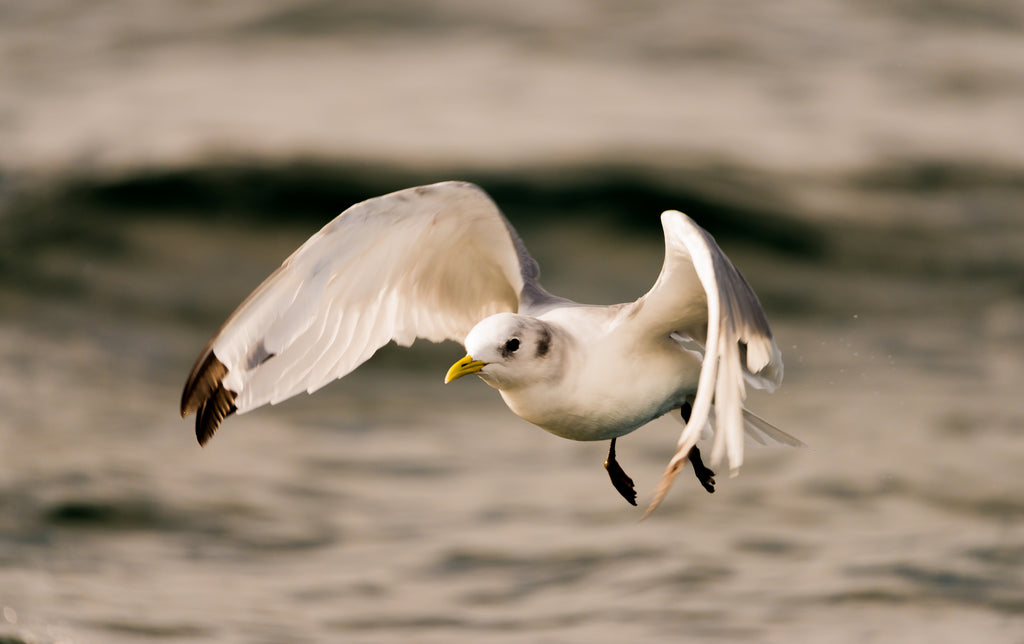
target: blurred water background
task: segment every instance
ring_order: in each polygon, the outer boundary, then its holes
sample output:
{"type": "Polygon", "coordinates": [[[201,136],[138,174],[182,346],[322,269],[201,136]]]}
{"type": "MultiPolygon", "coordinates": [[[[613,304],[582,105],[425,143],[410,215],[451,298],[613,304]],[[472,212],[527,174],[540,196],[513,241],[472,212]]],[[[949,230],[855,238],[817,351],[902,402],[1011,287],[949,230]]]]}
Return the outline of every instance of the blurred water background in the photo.
{"type": "MultiPolygon", "coordinates": [[[[277,0],[205,2],[0,0],[0,642],[1024,642],[1024,32],[1024,4],[970,0],[721,2],[439,2],[277,0]],[[741,475],[707,495],[685,474],[657,513],[646,522],[614,492],[601,465],[607,446],[559,440],[519,420],[480,381],[441,385],[446,367],[462,353],[456,344],[385,350],[357,373],[311,396],[229,420],[205,450],[177,414],[179,390],[199,349],[234,306],[312,232],[356,200],[449,177],[477,181],[497,199],[541,264],[550,291],[593,304],[632,300],[652,285],[662,260],[660,210],[681,208],[713,232],[761,296],[786,360],[786,383],[775,395],[751,395],[750,407],[810,444],[810,450],[751,450],[741,475]]],[[[620,441],[619,458],[648,500],[681,426],[664,418],[620,441]]]]}

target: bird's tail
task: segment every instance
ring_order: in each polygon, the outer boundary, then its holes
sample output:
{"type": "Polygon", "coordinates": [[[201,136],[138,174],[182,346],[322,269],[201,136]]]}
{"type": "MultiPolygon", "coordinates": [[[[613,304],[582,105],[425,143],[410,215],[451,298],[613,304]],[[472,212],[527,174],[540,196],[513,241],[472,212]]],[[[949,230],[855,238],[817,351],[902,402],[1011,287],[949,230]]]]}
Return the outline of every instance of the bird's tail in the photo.
{"type": "MultiPolygon", "coordinates": [[[[779,445],[802,448],[808,447],[801,440],[780,429],[752,412],[744,408],[742,409],[745,440],[746,445],[768,446],[779,445]]],[[[715,409],[712,405],[707,422],[701,431],[700,440],[708,440],[713,438],[716,428],[716,418],[715,409]]],[[[685,424],[685,420],[680,415],[672,414],[676,420],[685,424]]]]}
{"type": "MultiPolygon", "coordinates": [[[[797,438],[787,433],[746,409],[743,409],[744,432],[748,443],[752,442],[761,446],[780,445],[801,448],[808,446],[797,438]]],[[[712,412],[712,423],[715,417],[712,412]]]]}
{"type": "MultiPolygon", "coordinates": [[[[803,448],[806,444],[744,408],[742,412],[745,443],[763,446],[779,445],[803,448]]],[[[681,458],[674,458],[655,493],[654,498],[642,517],[645,518],[651,514],[664,498],[679,471],[685,466],[686,460],[685,455],[693,445],[680,445],[680,450],[683,454],[681,458]]],[[[703,440],[711,438],[715,432],[716,418],[714,406],[712,406],[705,424],[698,439],[703,440]]],[[[681,422],[685,422],[681,416],[674,414],[681,422]]]]}

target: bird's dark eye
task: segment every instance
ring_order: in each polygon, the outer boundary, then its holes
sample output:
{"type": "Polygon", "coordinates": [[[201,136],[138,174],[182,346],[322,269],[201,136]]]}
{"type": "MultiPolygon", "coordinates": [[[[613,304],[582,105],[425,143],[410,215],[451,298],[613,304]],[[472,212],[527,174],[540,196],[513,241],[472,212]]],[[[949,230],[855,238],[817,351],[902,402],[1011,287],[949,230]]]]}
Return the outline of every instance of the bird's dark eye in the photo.
{"type": "Polygon", "coordinates": [[[504,348],[504,352],[509,354],[514,352],[518,350],[520,346],[520,341],[516,338],[512,338],[506,342],[504,348]]]}

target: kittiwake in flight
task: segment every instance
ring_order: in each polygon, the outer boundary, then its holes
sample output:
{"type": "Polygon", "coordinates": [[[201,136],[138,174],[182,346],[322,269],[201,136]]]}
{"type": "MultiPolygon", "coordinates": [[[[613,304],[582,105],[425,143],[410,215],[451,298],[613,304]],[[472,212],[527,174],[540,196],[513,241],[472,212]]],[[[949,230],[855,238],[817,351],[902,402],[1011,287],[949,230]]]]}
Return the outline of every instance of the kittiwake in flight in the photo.
{"type": "Polygon", "coordinates": [[[666,250],[663,267],[653,287],[635,302],[606,306],[584,305],[550,294],[538,283],[539,268],[508,220],[482,189],[466,182],[446,182],[394,192],[353,205],[307,240],[231,314],[200,354],[186,382],[181,401],[181,416],[196,412],[196,436],[204,445],[227,416],[282,401],[304,391],[310,393],[351,372],[389,341],[407,347],[417,339],[462,341],[468,354],[449,368],[445,383],[474,373],[496,390],[517,416],[558,436],[579,441],[611,440],[605,466],[615,487],[634,506],[634,484],[615,459],[615,440],[667,413],[678,412],[686,424],[645,517],[661,502],[679,471],[689,462],[702,485],[712,493],[715,473],[704,465],[696,442],[713,431],[711,465],[726,460],[733,476],[743,463],[745,435],[757,443],[802,446],[801,442],[743,408],[747,385],[773,391],[782,381],[783,363],[759,299],[710,234],[681,212],[670,210],[661,215],[666,250]]]}

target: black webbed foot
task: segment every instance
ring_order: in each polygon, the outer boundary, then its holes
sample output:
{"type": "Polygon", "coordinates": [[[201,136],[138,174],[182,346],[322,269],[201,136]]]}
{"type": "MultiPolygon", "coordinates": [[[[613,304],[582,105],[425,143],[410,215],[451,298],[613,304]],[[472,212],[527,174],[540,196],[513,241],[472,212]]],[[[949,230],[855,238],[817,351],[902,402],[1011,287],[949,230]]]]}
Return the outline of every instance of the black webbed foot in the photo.
{"type": "MultiPolygon", "coordinates": [[[[705,466],[701,458],[699,450],[695,445],[688,454],[688,458],[693,467],[696,476],[701,484],[709,493],[713,493],[715,490],[714,472],[705,466]]],[[[690,403],[686,402],[681,406],[680,411],[685,422],[689,422],[692,407],[690,403]]]]}
{"type": "Polygon", "coordinates": [[[701,484],[708,493],[714,493],[715,489],[715,485],[714,472],[703,464],[698,447],[693,446],[688,454],[688,458],[693,467],[696,476],[701,484]]]}
{"type": "Polygon", "coordinates": [[[632,479],[626,474],[617,461],[615,455],[615,447],[616,439],[612,438],[609,452],[604,464],[612,483],[615,488],[631,505],[636,506],[636,493],[632,479]]]}

